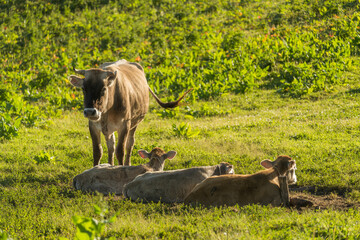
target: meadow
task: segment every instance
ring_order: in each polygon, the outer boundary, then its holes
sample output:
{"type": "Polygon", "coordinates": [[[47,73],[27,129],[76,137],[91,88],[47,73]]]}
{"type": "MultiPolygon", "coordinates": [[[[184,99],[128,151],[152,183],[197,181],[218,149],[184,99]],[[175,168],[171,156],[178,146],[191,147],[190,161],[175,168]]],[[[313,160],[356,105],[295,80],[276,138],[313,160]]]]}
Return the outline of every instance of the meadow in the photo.
{"type": "MultiPolygon", "coordinates": [[[[31,239],[126,239],[177,239],[181,238],[200,239],[360,239],[360,141],[359,100],[360,94],[359,71],[360,18],[358,1],[275,0],[271,1],[250,0],[238,1],[213,0],[209,1],[175,1],[169,0],[137,1],[84,0],[66,1],[36,1],[0,0],[0,165],[0,238],[31,239]],[[173,110],[162,110],[151,97],[149,112],[137,130],[132,160],[133,165],[145,163],[137,154],[138,149],[150,150],[154,147],[178,151],[177,157],[165,163],[166,170],[216,164],[223,161],[233,164],[236,172],[243,175],[261,170],[260,161],[264,159],[275,159],[277,155],[286,154],[296,159],[298,184],[290,189],[293,197],[300,196],[314,202],[314,206],[288,209],[258,206],[211,208],[195,208],[181,204],[137,203],[114,196],[81,193],[72,188],[72,178],[92,166],[92,148],[86,120],[82,114],[82,92],[70,86],[66,76],[74,74],[72,68],[84,69],[98,67],[101,63],[123,59],[140,63],[144,68],[150,87],[165,101],[173,100],[189,88],[195,88],[182,106],[173,110]]],[[[107,161],[105,148],[102,163],[107,161]]]]}

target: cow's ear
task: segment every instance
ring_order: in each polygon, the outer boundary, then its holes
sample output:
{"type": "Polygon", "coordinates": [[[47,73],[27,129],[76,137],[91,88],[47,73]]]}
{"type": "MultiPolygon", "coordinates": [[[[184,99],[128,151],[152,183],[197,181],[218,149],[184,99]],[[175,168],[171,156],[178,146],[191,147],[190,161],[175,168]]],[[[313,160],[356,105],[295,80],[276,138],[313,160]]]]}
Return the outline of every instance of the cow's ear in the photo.
{"type": "Polygon", "coordinates": [[[84,79],[76,76],[74,75],[70,75],[72,76],[68,76],[70,77],[68,78],[71,84],[76,87],[81,87],[79,88],[83,87],[84,79]]]}
{"type": "Polygon", "coordinates": [[[150,158],[150,153],[149,153],[145,150],[139,150],[138,153],[143,159],[148,158],[150,158]]]}
{"type": "Polygon", "coordinates": [[[267,169],[273,167],[273,165],[272,161],[271,161],[267,159],[262,161],[261,161],[260,165],[267,169]]]}
{"type": "Polygon", "coordinates": [[[107,86],[109,87],[113,85],[115,82],[115,80],[117,76],[117,71],[113,72],[112,71],[109,75],[107,86]]]}
{"type": "Polygon", "coordinates": [[[165,154],[167,159],[172,159],[176,156],[177,152],[175,151],[170,151],[165,154]]]}

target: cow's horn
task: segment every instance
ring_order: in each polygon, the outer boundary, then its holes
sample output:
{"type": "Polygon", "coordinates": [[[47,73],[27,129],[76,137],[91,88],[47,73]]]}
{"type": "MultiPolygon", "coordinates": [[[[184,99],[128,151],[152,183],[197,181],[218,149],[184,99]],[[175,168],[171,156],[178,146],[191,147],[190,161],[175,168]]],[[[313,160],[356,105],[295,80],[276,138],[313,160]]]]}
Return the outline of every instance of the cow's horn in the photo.
{"type": "Polygon", "coordinates": [[[74,71],[76,74],[85,75],[85,70],[79,70],[74,67],[74,69],[73,67],[74,71]]]}

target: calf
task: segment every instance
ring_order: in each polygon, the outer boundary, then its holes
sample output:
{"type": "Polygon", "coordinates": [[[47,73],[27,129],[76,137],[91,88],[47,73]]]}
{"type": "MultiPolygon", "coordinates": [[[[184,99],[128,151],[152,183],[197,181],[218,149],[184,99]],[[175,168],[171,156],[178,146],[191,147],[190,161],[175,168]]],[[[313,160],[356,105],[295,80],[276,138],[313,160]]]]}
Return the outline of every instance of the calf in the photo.
{"type": "Polygon", "coordinates": [[[211,176],[233,173],[233,166],[228,163],[220,163],[220,164],[213,166],[196,167],[187,169],[175,170],[159,172],[146,173],[138,176],[131,182],[125,185],[123,193],[125,197],[135,200],[142,200],[145,202],[159,202],[159,201],[167,203],[183,202],[185,197],[198,183],[211,176]]]}
{"type": "Polygon", "coordinates": [[[189,204],[199,203],[206,206],[238,205],[243,206],[249,204],[257,204],[266,205],[270,204],[274,206],[280,206],[281,204],[280,186],[278,176],[287,176],[288,184],[294,184],[296,181],[296,177],[295,173],[296,165],[295,160],[293,160],[288,156],[279,156],[275,161],[265,160],[261,162],[261,165],[268,169],[249,175],[229,175],[213,177],[208,178],[196,186],[186,198],[184,203],[189,204]]]}
{"type": "Polygon", "coordinates": [[[162,171],[164,167],[164,163],[166,159],[171,159],[175,157],[176,153],[175,151],[170,151],[166,153],[160,148],[155,148],[149,153],[144,150],[139,150],[139,155],[143,158],[149,158],[149,162],[145,164],[136,166],[113,166],[109,164],[101,164],[94,167],[76,176],[73,180],[73,185],[77,190],[81,190],[85,192],[94,192],[96,191],[106,195],[114,193],[115,194],[122,195],[123,186],[127,183],[131,181],[137,176],[144,173],[148,172],[157,171],[162,171]]]}
{"type": "Polygon", "coordinates": [[[101,142],[101,132],[105,137],[106,142],[108,149],[108,163],[114,166],[114,152],[118,161],[119,165],[131,165],[131,154],[135,139],[135,132],[138,125],[143,119],[148,110],[149,102],[149,90],[159,105],[165,108],[173,108],[177,106],[182,99],[191,89],[176,101],[164,103],[155,95],[148,85],[145,76],[143,69],[139,64],[121,60],[113,63],[104,63],[98,69],[78,70],[74,69],[76,74],[83,75],[84,78],[72,75],[69,78],[72,85],[76,87],[82,88],[84,96],[84,115],[89,121],[89,129],[92,140],[93,152],[93,166],[99,165],[103,152],[101,142]],[[118,142],[115,148],[115,131],[118,131],[118,142]]]}

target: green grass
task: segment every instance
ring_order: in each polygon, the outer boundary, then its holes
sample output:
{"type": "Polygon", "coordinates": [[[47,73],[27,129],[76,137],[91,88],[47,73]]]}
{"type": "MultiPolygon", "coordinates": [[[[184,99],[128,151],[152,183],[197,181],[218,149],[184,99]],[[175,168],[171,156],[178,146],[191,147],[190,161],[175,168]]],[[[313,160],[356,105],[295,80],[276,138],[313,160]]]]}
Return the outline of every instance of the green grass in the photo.
{"type": "MultiPolygon", "coordinates": [[[[92,149],[86,121],[81,113],[83,99],[81,91],[71,87],[66,78],[73,73],[72,68],[93,68],[105,62],[123,58],[143,64],[150,87],[164,100],[172,100],[189,88],[194,88],[185,105],[171,111],[160,109],[152,99],[149,113],[138,128],[132,160],[133,166],[146,162],[135,153],[140,149],[150,150],[154,147],[178,151],[177,157],[166,163],[165,169],[175,169],[214,164],[224,161],[232,163],[237,173],[252,173],[261,169],[259,162],[265,158],[274,159],[277,155],[288,154],[297,160],[298,187],[314,186],[321,192],[339,195],[354,206],[360,205],[360,177],[359,66],[360,26],[359,3],[353,0],[305,1],[264,0],[241,1],[213,0],[209,1],[137,0],[88,0],[42,1],[0,0],[0,231],[0,238],[43,239],[75,238],[78,230],[72,220],[74,216],[93,217],[105,221],[116,214],[115,222],[107,224],[103,236],[119,238],[209,239],[305,239],[322,238],[359,239],[359,209],[340,208],[330,205],[328,210],[311,208],[303,211],[257,206],[206,209],[177,205],[133,203],[118,197],[103,197],[74,191],[71,178],[92,166],[92,149]],[[93,212],[94,204],[108,210],[104,218],[93,212]]],[[[104,150],[103,163],[107,158],[106,145],[104,150]]]]}
{"type": "MultiPolygon", "coordinates": [[[[52,120],[52,124],[44,128],[22,128],[18,137],[0,144],[1,161],[0,170],[0,227],[11,236],[23,239],[45,238],[50,239],[61,237],[74,238],[75,227],[71,220],[73,215],[97,217],[92,213],[93,205],[106,205],[109,209],[108,217],[118,213],[114,223],[107,225],[105,235],[120,238],[210,238],[215,239],[222,238],[309,238],[316,237],[357,238],[360,229],[356,223],[359,219],[358,209],[344,211],[335,210],[313,211],[300,211],[258,206],[224,208],[196,209],[182,205],[150,204],[133,203],[117,197],[104,198],[98,196],[76,192],[72,187],[72,178],[92,166],[91,145],[86,121],[79,110],[65,113],[63,117],[52,120]],[[44,151],[55,158],[43,163],[35,163],[36,156],[42,156],[44,151]]],[[[344,88],[336,94],[320,96],[316,99],[284,99],[271,91],[265,90],[240,96],[227,95],[213,102],[197,102],[188,106],[195,110],[201,109],[204,104],[213,104],[224,110],[231,108],[232,114],[188,119],[185,114],[189,111],[181,107],[177,118],[162,118],[153,112],[160,110],[152,99],[151,111],[138,128],[132,161],[134,165],[145,162],[135,153],[139,148],[149,150],[155,145],[168,150],[177,150],[178,156],[166,163],[165,169],[176,169],[202,165],[209,165],[224,161],[234,164],[236,173],[252,173],[261,169],[260,160],[267,158],[273,159],[280,154],[288,154],[297,160],[298,169],[297,173],[299,186],[333,187],[334,192],[347,190],[348,196],[355,196],[355,201],[359,201],[356,194],[360,189],[359,174],[360,170],[359,143],[360,138],[358,93],[344,88]],[[186,139],[173,133],[172,124],[182,121],[190,124],[194,130],[200,130],[200,134],[193,138],[186,139]]],[[[102,162],[107,162],[105,153],[102,162]]]]}

